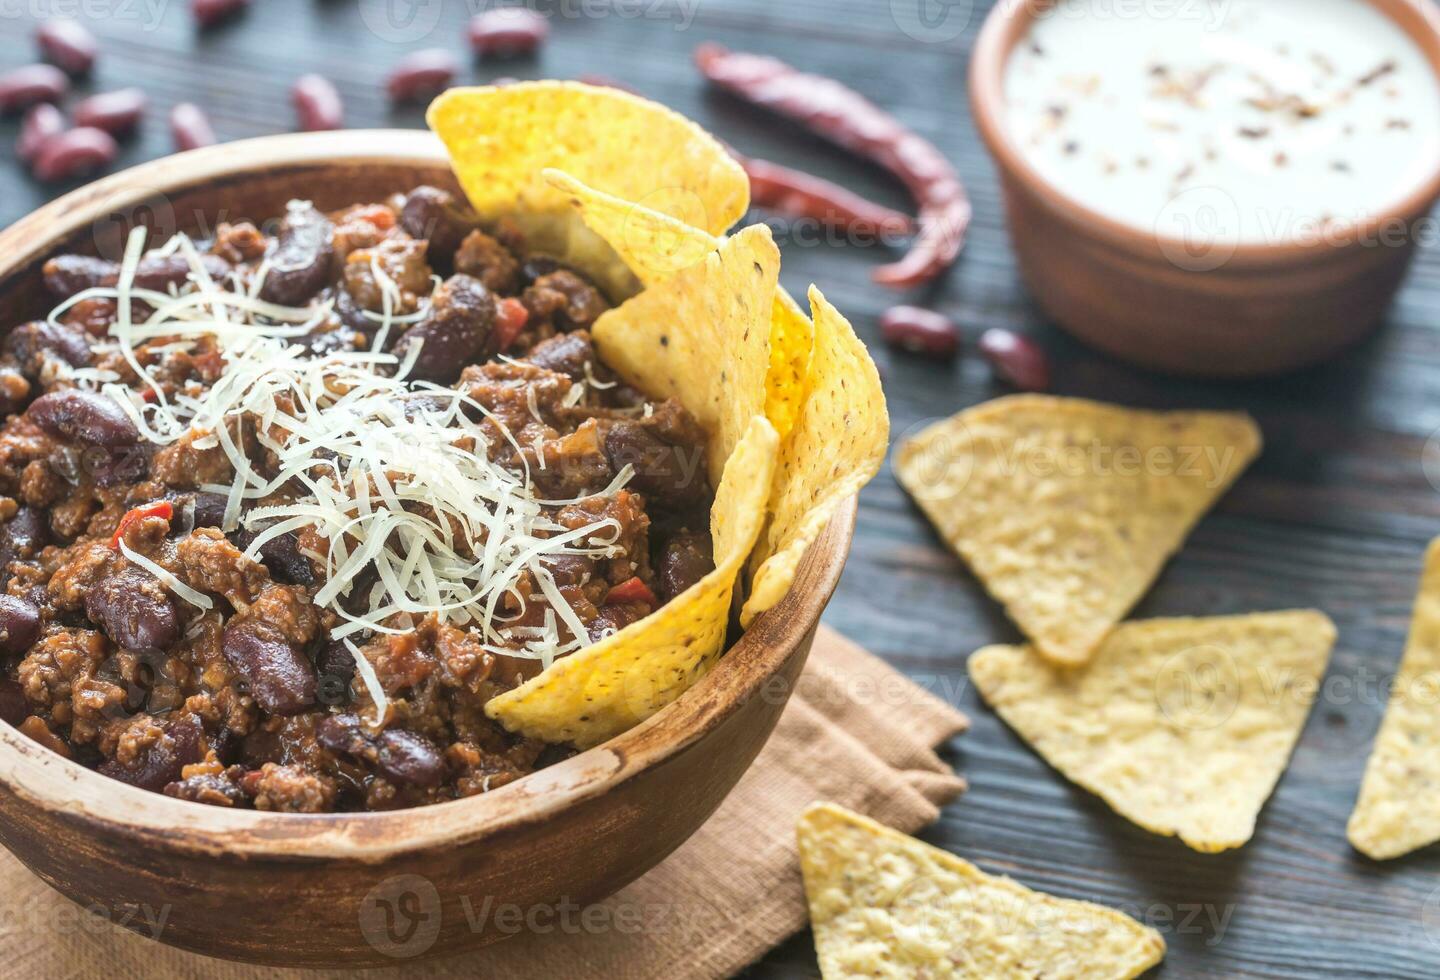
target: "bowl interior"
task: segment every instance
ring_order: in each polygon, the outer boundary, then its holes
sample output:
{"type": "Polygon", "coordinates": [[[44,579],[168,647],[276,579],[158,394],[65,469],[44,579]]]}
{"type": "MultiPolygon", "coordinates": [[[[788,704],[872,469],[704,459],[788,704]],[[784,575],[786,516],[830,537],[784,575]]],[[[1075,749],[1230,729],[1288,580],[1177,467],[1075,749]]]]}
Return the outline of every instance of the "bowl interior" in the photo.
{"type": "MultiPolygon", "coordinates": [[[[789,595],[739,638],[708,676],[678,701],[617,738],[485,795],[415,809],[377,813],[282,815],[196,805],[130,787],[49,752],[8,725],[0,722],[0,780],[16,793],[43,805],[141,837],[164,836],[168,846],[259,857],[346,858],[377,862],[412,849],[470,841],[519,822],[540,819],[659,764],[715,727],[738,705],[758,693],[814,629],[840,575],[854,525],[854,500],[840,511],[806,556],[789,595]]],[[[0,233],[0,304],[10,325],[47,313],[50,305],[40,281],[40,268],[49,256],[69,251],[118,257],[131,227],[142,223],[160,240],[178,231],[206,234],[220,221],[264,221],[282,213],[291,198],[311,199],[323,211],[374,201],[422,183],[458,190],[441,145],[430,134],[410,131],[349,131],[266,137],[165,158],[98,181],[43,208],[0,233]]]]}

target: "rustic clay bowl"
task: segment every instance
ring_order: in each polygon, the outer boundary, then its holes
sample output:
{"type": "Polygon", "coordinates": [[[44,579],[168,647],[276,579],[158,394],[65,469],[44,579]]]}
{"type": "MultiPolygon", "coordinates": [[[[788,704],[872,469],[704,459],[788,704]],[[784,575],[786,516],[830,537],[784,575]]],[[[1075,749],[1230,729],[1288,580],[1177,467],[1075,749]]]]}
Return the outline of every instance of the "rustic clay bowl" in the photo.
{"type": "MultiPolygon", "coordinates": [[[[1006,61],[1031,24],[1054,0],[1014,0],[996,4],[977,38],[970,67],[970,91],[974,119],[999,171],[1012,240],[1023,274],[1039,306],[1065,329],[1100,349],[1140,365],[1175,373],[1219,377],[1251,376],[1283,371],[1321,361],[1368,334],[1380,321],[1414,257],[1416,226],[1440,195],[1440,159],[1432,177],[1387,212],[1351,227],[1332,227],[1323,240],[1255,245],[1180,239],[1119,223],[1094,211],[1039,174],[1012,139],[1006,120],[1003,77],[1006,61]]],[[[1431,0],[1369,0],[1412,36],[1440,73],[1440,14],[1431,0]]]]}
{"type": "MultiPolygon", "coordinates": [[[[424,808],[387,813],[288,815],[229,810],[183,802],[130,787],[67,761],[0,722],[0,843],[67,897],[142,929],[136,908],[168,912],[161,941],[209,955],[275,965],[361,966],[458,953],[503,939],[515,924],[475,914],[487,901],[542,911],[595,901],[615,892],[669,855],[709,817],[754,759],[772,730],[811,647],[817,623],[842,571],[856,517],[852,499],[810,550],[788,597],[753,625],[694,689],[646,722],[609,742],[486,795],[424,808]]],[[[139,219],[167,233],[226,217],[277,216],[290,198],[309,198],[324,210],[375,200],[421,183],[455,187],[439,143],[423,132],[354,132],[278,136],[225,145],[146,164],[75,191],[0,233],[0,305],[10,325],[46,310],[38,275],[42,261],[56,252],[117,249],[128,220],[139,219]]],[[[555,916],[535,918],[554,932],[555,916]]]]}

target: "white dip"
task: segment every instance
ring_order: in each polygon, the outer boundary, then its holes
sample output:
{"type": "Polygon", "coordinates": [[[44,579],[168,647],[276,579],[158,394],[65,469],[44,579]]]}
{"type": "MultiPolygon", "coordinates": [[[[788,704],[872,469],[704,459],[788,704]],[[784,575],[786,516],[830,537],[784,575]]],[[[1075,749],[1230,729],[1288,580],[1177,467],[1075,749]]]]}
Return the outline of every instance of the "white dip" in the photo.
{"type": "Polygon", "coordinates": [[[1440,83],[1422,52],[1401,28],[1364,0],[1064,0],[1038,20],[1010,57],[1005,80],[1008,122],[1014,139],[1030,162],[1064,194],[1121,223],[1174,236],[1201,231],[1211,239],[1251,244],[1296,241],[1382,213],[1421,183],[1440,163],[1440,83]]]}

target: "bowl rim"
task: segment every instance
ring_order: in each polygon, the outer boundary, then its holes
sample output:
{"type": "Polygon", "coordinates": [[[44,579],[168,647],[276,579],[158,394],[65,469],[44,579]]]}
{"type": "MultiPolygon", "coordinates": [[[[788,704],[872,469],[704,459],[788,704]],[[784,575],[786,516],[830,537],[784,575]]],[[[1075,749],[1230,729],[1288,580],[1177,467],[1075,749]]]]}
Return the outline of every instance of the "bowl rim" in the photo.
{"type": "MultiPolygon", "coordinates": [[[[1017,181],[1050,211],[1085,235],[1130,253],[1171,265],[1167,257],[1187,248],[1183,239],[1130,225],[1096,211],[1049,180],[1029,160],[1010,134],[1005,118],[1004,73],[1010,55],[1038,16],[1061,0],[1000,0],[990,11],[976,39],[968,72],[970,104],[976,127],[1003,177],[1017,181]]],[[[1334,258],[1395,220],[1405,222],[1424,216],[1440,195],[1440,163],[1437,159],[1430,176],[1398,200],[1389,202],[1370,216],[1338,225],[1333,241],[1249,243],[1225,244],[1227,260],[1223,268],[1208,272],[1209,276],[1224,271],[1243,273],[1281,265],[1305,264],[1334,258]]],[[[1426,56],[1440,88],[1440,9],[1430,0],[1362,0],[1399,25],[1426,56]]]]}
{"type": "MultiPolygon", "coordinates": [[[[281,814],[198,805],[133,787],[99,774],[38,744],[7,723],[0,722],[0,788],[63,819],[79,821],[108,835],[180,852],[248,860],[342,860],[376,864],[413,851],[459,847],[504,830],[541,821],[573,805],[597,797],[662,764],[702,738],[752,697],[778,696],[766,685],[814,630],[843,570],[856,521],[857,499],[847,497],[802,560],[790,591],[775,607],[758,617],[700,682],[650,718],[609,741],[489,793],[428,806],[381,812],[314,814],[281,814]]],[[[364,164],[449,166],[441,142],[425,131],[378,129],[268,136],[199,149],[137,165],[61,196],[0,232],[0,286],[26,271],[60,241],[90,224],[169,192],[191,191],[275,169],[288,170],[364,164]]]]}

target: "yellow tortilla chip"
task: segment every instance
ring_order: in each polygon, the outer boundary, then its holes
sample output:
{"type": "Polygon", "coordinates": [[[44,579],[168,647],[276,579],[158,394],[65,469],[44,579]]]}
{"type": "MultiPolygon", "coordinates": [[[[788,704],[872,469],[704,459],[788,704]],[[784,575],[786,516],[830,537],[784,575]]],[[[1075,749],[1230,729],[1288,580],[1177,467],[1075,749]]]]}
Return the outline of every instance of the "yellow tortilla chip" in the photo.
{"type": "Polygon", "coordinates": [[[737,233],[698,263],[600,316],[591,331],[601,358],[627,382],[653,398],[677,398],[709,432],[709,459],[712,482],[716,482],[751,417],[765,413],[769,356],[770,312],[779,270],[779,253],[767,227],[756,224],[737,233]]]}
{"type": "Polygon", "coordinates": [[[1071,669],[1056,667],[1029,647],[993,646],[977,651],[969,660],[969,674],[987,703],[1048,762],[1070,780],[1103,798],[1116,812],[1155,834],[1175,836],[1197,851],[1215,852],[1243,845],[1253,834],[1256,818],[1283,771],[1310,710],[1337,634],[1332,623],[1321,611],[1300,610],[1225,617],[1161,619],[1126,623],[1116,628],[1087,666],[1071,669]]]}
{"type": "MultiPolygon", "coordinates": [[[[695,265],[721,246],[722,240],[673,217],[595,189],[561,171],[550,170],[544,175],[553,187],[568,198],[587,227],[605,241],[643,284],[652,287],[695,265]]],[[[783,440],[790,434],[803,400],[814,331],[810,321],[784,289],[776,287],[771,318],[770,345],[770,374],[767,384],[766,414],[783,440]]]]}
{"type": "Polygon", "coordinates": [[[1440,840],[1440,538],[1428,548],[1406,648],[1365,773],[1358,800],[1348,826],[1348,838],[1359,851],[1376,860],[1392,859],[1440,840]]]}
{"type": "Polygon", "coordinates": [[[1109,907],[1037,893],[1005,877],[986,874],[969,862],[832,804],[819,804],[803,813],[797,828],[800,859],[821,972],[825,980],[848,978],[975,978],[979,980],[1070,980],[1127,980],[1138,976],[1162,960],[1166,946],[1158,932],[1109,907]]]}
{"type": "Polygon", "coordinates": [[[725,468],[712,510],[711,523],[716,568],[699,582],[644,619],[552,665],[539,676],[487,703],[486,713],[513,731],[551,742],[571,742],[583,749],[596,745],[634,726],[677,698],[706,673],[723,650],[735,583],[763,523],[765,501],[775,470],[779,438],[764,416],[755,415],[725,468]]]}
{"type": "Polygon", "coordinates": [[[452,88],[433,101],[427,113],[427,123],[445,143],[458,178],[471,203],[483,216],[568,210],[564,196],[544,182],[542,170],[558,166],[589,185],[672,216],[713,234],[724,232],[748,210],[749,178],[716,139],[687,119],[662,106],[617,89],[570,82],[542,81],[517,83],[501,87],[452,88]]]}
{"type": "Polygon", "coordinates": [[[810,543],[819,535],[840,503],[857,492],[874,476],[885,458],[890,428],[884,394],[876,366],[847,321],[813,285],[810,292],[815,338],[804,405],[782,453],[765,545],[757,555],[758,568],[741,619],[743,626],[780,601],[789,590],[798,565],[810,543]]]}
{"type": "Polygon", "coordinates": [[[1180,547],[1191,528],[1236,479],[1260,450],[1260,432],[1249,416],[1221,413],[1140,411],[1083,400],[1021,394],[994,400],[935,424],[898,448],[895,466],[897,477],[954,549],[1042,654],[1060,664],[1083,664],[1153,582],[1165,561],[1180,547]]]}

